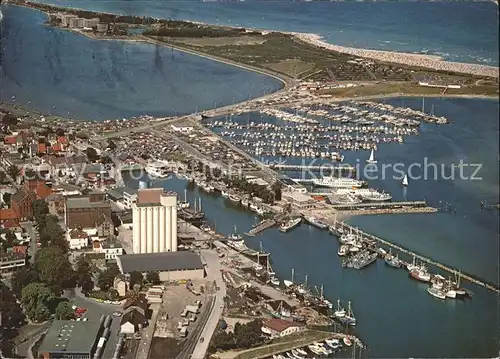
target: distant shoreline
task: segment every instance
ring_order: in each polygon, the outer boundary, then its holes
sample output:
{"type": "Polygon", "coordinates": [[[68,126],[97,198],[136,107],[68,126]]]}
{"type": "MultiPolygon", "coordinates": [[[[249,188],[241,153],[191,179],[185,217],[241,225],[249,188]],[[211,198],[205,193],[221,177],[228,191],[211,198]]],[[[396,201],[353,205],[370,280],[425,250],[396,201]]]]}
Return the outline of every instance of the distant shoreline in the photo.
{"type": "MultiPolygon", "coordinates": [[[[389,51],[358,48],[337,45],[326,42],[321,35],[310,33],[278,31],[257,28],[245,27],[248,30],[259,31],[265,33],[274,32],[293,36],[297,39],[319,48],[323,48],[337,52],[374,60],[403,65],[418,67],[440,71],[448,71],[465,74],[495,78],[499,79],[499,66],[494,66],[469,63],[448,61],[437,55],[418,54],[405,52],[389,51]]],[[[122,14],[107,12],[95,11],[74,7],[61,6],[36,2],[31,2],[34,4],[49,6],[62,11],[83,11],[91,13],[118,16],[127,16],[122,14]]],[[[241,26],[221,25],[189,20],[177,20],[183,22],[201,25],[212,26],[227,28],[242,28],[241,26]]],[[[30,3],[20,3],[14,2],[10,4],[23,6],[41,11],[47,14],[43,9],[39,9],[35,6],[30,6],[30,3]]],[[[156,20],[167,20],[163,18],[150,17],[156,20]]]]}

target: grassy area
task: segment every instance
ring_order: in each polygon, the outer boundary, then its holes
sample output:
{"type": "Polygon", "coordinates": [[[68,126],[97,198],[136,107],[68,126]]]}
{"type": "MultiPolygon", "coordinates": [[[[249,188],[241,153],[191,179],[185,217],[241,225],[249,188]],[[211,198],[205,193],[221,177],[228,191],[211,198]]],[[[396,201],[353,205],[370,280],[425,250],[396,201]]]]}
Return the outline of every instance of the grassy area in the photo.
{"type": "MultiPolygon", "coordinates": [[[[430,95],[441,96],[443,93],[443,88],[430,87],[420,86],[416,84],[408,83],[380,83],[376,84],[371,84],[355,87],[334,89],[321,91],[317,91],[319,95],[331,95],[335,97],[356,97],[398,94],[432,96],[430,95]]],[[[499,94],[498,86],[486,85],[481,85],[477,86],[473,85],[456,89],[447,89],[444,93],[444,95],[469,95],[498,96],[499,94]]]]}
{"type": "Polygon", "coordinates": [[[236,355],[234,359],[254,359],[263,358],[278,353],[310,344],[314,342],[326,339],[331,337],[333,333],[317,331],[308,331],[296,335],[292,335],[277,339],[276,341],[271,344],[240,352],[236,355]]]}
{"type": "Polygon", "coordinates": [[[212,47],[225,46],[239,46],[258,45],[262,44],[266,40],[261,36],[241,36],[237,37],[225,37],[203,38],[169,38],[170,41],[174,41],[177,43],[181,43],[185,45],[191,46],[202,47],[207,47],[214,46],[212,47]]]}

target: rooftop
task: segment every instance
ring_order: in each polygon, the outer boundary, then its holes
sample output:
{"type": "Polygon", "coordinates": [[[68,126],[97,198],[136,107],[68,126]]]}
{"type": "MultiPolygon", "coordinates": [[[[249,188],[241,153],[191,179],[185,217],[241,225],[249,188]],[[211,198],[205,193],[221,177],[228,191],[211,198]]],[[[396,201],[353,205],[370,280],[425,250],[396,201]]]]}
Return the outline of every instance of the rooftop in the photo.
{"type": "Polygon", "coordinates": [[[38,350],[38,353],[51,353],[55,352],[78,353],[89,353],[97,340],[101,326],[100,321],[73,321],[55,320],[46,334],[38,350]]]}
{"type": "Polygon", "coordinates": [[[137,200],[137,206],[150,206],[161,205],[161,198],[166,197],[177,196],[177,192],[166,191],[162,188],[149,188],[143,189],[138,190],[137,195],[138,195],[137,200]]]}
{"type": "Polygon", "coordinates": [[[292,326],[295,327],[299,326],[299,324],[294,322],[277,318],[273,318],[265,322],[264,326],[277,332],[281,332],[287,329],[292,326]]]}
{"type": "Polygon", "coordinates": [[[157,253],[139,254],[123,255],[118,257],[118,263],[122,273],[129,273],[135,271],[142,272],[165,271],[184,270],[203,269],[204,267],[198,254],[188,251],[179,251],[177,252],[167,252],[157,253]]]}
{"type": "Polygon", "coordinates": [[[81,208],[106,207],[110,207],[110,203],[105,201],[106,202],[90,202],[89,197],[71,197],[66,199],[66,206],[68,209],[81,208]]]}

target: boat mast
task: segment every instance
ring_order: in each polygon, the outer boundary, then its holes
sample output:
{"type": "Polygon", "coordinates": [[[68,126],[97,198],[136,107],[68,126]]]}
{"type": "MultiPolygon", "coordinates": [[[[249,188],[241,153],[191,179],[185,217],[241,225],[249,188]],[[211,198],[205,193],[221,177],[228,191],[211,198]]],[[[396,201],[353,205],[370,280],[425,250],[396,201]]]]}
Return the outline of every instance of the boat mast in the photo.
{"type": "Polygon", "coordinates": [[[199,211],[201,212],[202,211],[201,198],[200,196],[199,198],[199,211]]]}
{"type": "Polygon", "coordinates": [[[293,283],[294,282],[294,278],[295,272],[294,268],[292,268],[291,277],[291,282],[293,283]]]}
{"type": "Polygon", "coordinates": [[[308,276],[306,273],[305,278],[304,287],[306,287],[307,289],[308,276]]]}
{"type": "Polygon", "coordinates": [[[422,97],[422,111],[421,109],[422,113],[426,114],[425,113],[425,97],[422,97]]]}
{"type": "Polygon", "coordinates": [[[187,203],[187,189],[185,189],[184,192],[184,202],[187,203]]]}

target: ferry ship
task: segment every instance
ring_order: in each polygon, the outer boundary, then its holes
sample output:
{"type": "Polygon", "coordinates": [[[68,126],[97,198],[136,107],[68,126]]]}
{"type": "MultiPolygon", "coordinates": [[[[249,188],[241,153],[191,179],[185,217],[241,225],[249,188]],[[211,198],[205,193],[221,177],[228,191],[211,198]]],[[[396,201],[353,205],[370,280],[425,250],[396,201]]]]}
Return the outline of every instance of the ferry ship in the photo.
{"type": "Polygon", "coordinates": [[[328,228],[328,225],[315,217],[311,217],[313,216],[309,217],[304,217],[304,218],[309,224],[314,226],[318,228],[323,230],[328,228]]]}
{"type": "Polygon", "coordinates": [[[364,182],[359,180],[348,178],[342,178],[329,176],[325,176],[320,179],[312,179],[313,184],[318,187],[339,188],[360,188],[365,186],[367,184],[364,182]]]}
{"type": "Polygon", "coordinates": [[[154,177],[160,178],[164,178],[168,177],[168,173],[165,167],[161,164],[149,164],[145,167],[145,171],[150,175],[154,177]]]}
{"type": "Polygon", "coordinates": [[[279,228],[279,231],[282,232],[286,232],[300,225],[302,218],[300,217],[292,219],[282,223],[279,228]]]}

